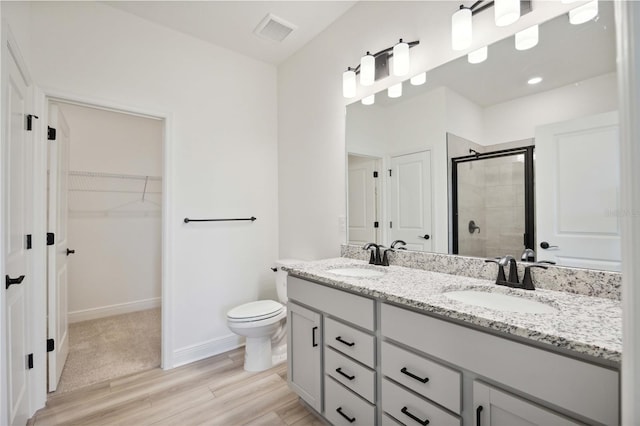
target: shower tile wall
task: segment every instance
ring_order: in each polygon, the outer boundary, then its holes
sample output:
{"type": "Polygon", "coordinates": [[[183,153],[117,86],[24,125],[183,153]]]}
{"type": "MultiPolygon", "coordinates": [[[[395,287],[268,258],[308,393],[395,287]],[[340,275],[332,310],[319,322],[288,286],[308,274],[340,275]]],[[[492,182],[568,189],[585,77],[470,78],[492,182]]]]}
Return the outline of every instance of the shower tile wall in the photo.
{"type": "Polygon", "coordinates": [[[524,248],[523,237],[525,231],[524,188],[524,166],[523,157],[519,155],[470,162],[459,165],[459,253],[465,255],[487,257],[503,256],[507,254],[519,258],[524,248]],[[470,220],[474,220],[480,228],[480,232],[469,233],[468,226],[470,220]]]}

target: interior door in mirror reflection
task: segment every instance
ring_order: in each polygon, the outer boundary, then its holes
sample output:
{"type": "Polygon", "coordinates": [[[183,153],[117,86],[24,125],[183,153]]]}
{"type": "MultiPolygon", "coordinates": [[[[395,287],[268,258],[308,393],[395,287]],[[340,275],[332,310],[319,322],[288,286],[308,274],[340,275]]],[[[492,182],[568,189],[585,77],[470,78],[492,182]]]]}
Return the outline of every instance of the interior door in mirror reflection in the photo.
{"type": "Polygon", "coordinates": [[[348,241],[352,244],[364,244],[368,242],[380,243],[379,211],[380,198],[378,184],[381,167],[381,159],[374,157],[348,154],[348,241]]]}
{"type": "Polygon", "coordinates": [[[537,127],[536,132],[536,163],[537,245],[538,260],[551,260],[565,266],[617,271],[621,269],[620,236],[620,220],[622,213],[619,208],[619,135],[618,116],[615,111],[537,127]]]}
{"type": "Polygon", "coordinates": [[[432,251],[433,238],[424,238],[425,234],[432,236],[432,207],[431,154],[429,150],[409,154],[391,157],[390,172],[387,172],[390,204],[389,208],[388,241],[402,240],[407,243],[406,247],[410,250],[432,251]]]}

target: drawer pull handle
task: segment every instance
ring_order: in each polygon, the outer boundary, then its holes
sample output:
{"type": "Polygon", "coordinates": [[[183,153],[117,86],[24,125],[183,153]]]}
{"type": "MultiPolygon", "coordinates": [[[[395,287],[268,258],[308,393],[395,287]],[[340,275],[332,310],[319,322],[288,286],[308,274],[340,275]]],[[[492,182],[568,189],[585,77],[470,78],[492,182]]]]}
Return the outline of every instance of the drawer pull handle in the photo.
{"type": "Polygon", "coordinates": [[[483,410],[483,406],[481,405],[477,407],[476,412],[476,424],[477,426],[481,426],[481,413],[483,410]]]}
{"type": "Polygon", "coordinates": [[[317,326],[316,326],[312,328],[312,347],[317,347],[318,345],[318,343],[316,341],[316,332],[318,328],[317,326]]]}
{"type": "Polygon", "coordinates": [[[339,414],[351,423],[355,422],[356,418],[354,417],[352,418],[348,416],[344,413],[342,411],[342,407],[338,407],[336,410],[339,414]]]}
{"type": "Polygon", "coordinates": [[[337,336],[339,337],[336,337],[336,340],[350,347],[354,346],[355,344],[355,342],[348,342],[342,339],[341,336],[337,336]]]}
{"type": "Polygon", "coordinates": [[[407,407],[406,406],[401,409],[401,412],[420,424],[424,426],[428,425],[431,422],[427,419],[423,420],[425,421],[419,419],[418,417],[409,412],[407,407]]]}
{"type": "Polygon", "coordinates": [[[425,382],[426,384],[429,380],[429,378],[428,377],[422,378],[408,371],[406,367],[404,367],[399,371],[404,374],[424,384],[425,382]]]}
{"type": "Polygon", "coordinates": [[[351,380],[355,379],[355,375],[351,376],[342,371],[341,367],[340,367],[336,369],[336,372],[349,380],[351,380]]]}

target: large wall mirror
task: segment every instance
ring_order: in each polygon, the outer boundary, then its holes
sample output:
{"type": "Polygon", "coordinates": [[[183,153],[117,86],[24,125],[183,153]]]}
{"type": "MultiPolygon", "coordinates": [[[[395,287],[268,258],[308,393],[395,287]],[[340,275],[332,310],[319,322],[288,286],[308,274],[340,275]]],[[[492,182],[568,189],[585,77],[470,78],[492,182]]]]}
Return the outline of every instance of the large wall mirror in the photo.
{"type": "Polygon", "coordinates": [[[539,44],[523,52],[515,49],[513,36],[489,46],[487,60],[472,65],[465,56],[428,72],[425,84],[414,86],[405,80],[401,98],[388,98],[386,91],[376,94],[374,105],[352,104],[347,107],[346,143],[347,165],[348,243],[355,244],[374,242],[388,246],[395,240],[405,240],[407,249],[483,257],[511,254],[518,259],[553,261],[560,265],[606,270],[620,270],[619,151],[615,33],[612,2],[600,2],[599,17],[580,25],[571,25],[566,14],[539,25],[539,44]],[[534,76],[543,79],[536,84],[528,84],[534,76]]]}

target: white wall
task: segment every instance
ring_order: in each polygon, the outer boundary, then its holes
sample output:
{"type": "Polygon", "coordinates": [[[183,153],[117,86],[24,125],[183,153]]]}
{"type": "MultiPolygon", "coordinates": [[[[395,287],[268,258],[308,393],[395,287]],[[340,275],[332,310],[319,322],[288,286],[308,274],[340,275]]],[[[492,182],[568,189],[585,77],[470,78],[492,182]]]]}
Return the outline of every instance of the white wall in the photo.
{"type": "MultiPolygon", "coordinates": [[[[161,204],[161,184],[157,181],[147,182],[148,192],[143,202],[144,179],[107,179],[70,175],[68,232],[69,246],[77,252],[69,258],[69,322],[75,322],[160,306],[161,286],[161,204]],[[133,191],[141,191],[136,193],[96,192],[105,189],[133,191]]],[[[70,104],[59,103],[59,107],[71,128],[70,149],[70,171],[83,172],[162,177],[162,160],[163,122],[159,120],[70,104]]]]}
{"type": "MultiPolygon", "coordinates": [[[[355,100],[344,100],[341,91],[341,74],[349,66],[355,66],[365,51],[376,51],[393,45],[401,37],[407,40],[420,40],[420,44],[411,50],[412,58],[411,75],[433,68],[463,55],[468,52],[454,52],[450,47],[450,29],[451,15],[460,5],[449,2],[359,2],[317,37],[278,67],[278,96],[280,255],[287,257],[319,258],[339,255],[339,244],[344,242],[338,223],[345,211],[345,105],[355,100]]],[[[511,26],[498,28],[492,22],[492,13],[480,13],[474,20],[474,43],[469,50],[476,49],[505,37],[536,23],[543,22],[568,10],[573,6],[555,2],[533,1],[533,11],[511,26]]],[[[401,81],[397,77],[389,77],[364,90],[360,87],[356,100],[401,81]]]]}
{"type": "MultiPolygon", "coordinates": [[[[274,67],[159,26],[101,3],[73,2],[36,2],[26,5],[30,10],[29,26],[18,41],[22,46],[31,45],[27,54],[35,82],[42,87],[73,96],[165,114],[171,123],[165,176],[170,207],[166,213],[169,245],[170,275],[165,277],[172,302],[167,308],[171,321],[168,331],[171,343],[168,367],[225,350],[239,342],[226,326],[226,311],[235,305],[262,297],[275,297],[273,274],[269,268],[277,257],[278,241],[277,190],[276,71],[274,67]],[[259,219],[253,223],[183,224],[182,218],[248,217],[252,215],[259,219]]],[[[25,23],[16,21],[15,26],[22,27],[25,23]]]]}
{"type": "Polygon", "coordinates": [[[535,128],[541,125],[564,121],[598,113],[618,110],[616,73],[610,73],[556,89],[498,104],[484,109],[484,117],[485,127],[483,145],[491,145],[535,137],[535,128]]]}

